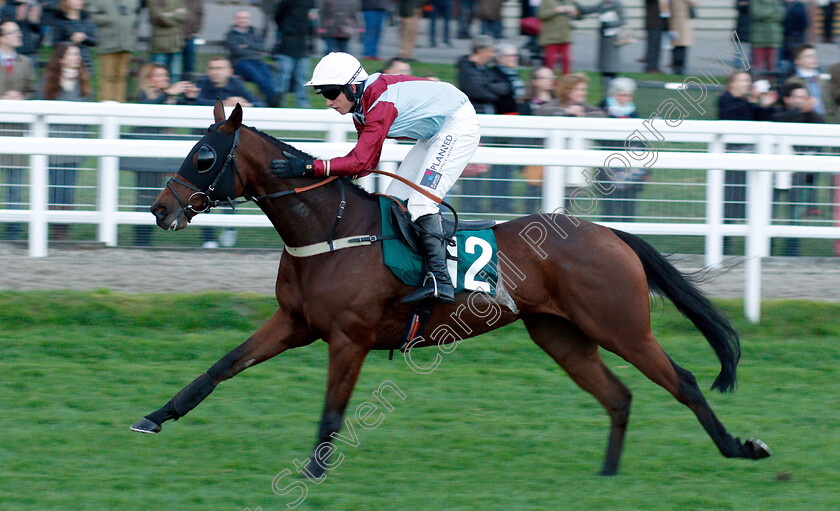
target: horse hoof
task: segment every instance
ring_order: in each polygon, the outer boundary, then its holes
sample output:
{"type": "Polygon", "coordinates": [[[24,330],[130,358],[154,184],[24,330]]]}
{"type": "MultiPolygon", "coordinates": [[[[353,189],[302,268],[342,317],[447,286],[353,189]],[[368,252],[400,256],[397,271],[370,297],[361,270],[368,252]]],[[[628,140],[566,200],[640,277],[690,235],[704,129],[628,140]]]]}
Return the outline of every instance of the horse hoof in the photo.
{"type": "Polygon", "coordinates": [[[148,434],[155,434],[161,431],[161,426],[143,417],[142,419],[129,428],[133,431],[148,434]]]}
{"type": "Polygon", "coordinates": [[[772,451],[766,443],[759,439],[748,439],[744,444],[751,446],[754,453],[754,459],[761,459],[769,457],[772,455],[772,451]]]}

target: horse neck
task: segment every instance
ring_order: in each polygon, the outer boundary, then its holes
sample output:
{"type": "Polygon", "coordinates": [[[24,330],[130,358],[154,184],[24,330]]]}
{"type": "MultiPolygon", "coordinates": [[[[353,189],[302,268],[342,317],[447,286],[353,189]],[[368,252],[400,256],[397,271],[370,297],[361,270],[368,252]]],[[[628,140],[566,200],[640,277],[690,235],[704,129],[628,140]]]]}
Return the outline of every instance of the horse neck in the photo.
{"type": "MultiPolygon", "coordinates": [[[[344,212],[334,236],[339,237],[362,234],[379,234],[371,230],[378,224],[378,202],[366,196],[352,184],[347,183],[339,184],[339,179],[313,189],[270,199],[258,200],[257,204],[271,222],[285,244],[292,246],[301,246],[326,241],[336,221],[341,201],[346,200],[344,212]]],[[[268,143],[267,150],[253,152],[265,155],[252,158],[247,156],[246,191],[255,197],[318,184],[323,178],[310,178],[276,179],[267,170],[272,159],[281,157],[281,148],[268,143]]]]}

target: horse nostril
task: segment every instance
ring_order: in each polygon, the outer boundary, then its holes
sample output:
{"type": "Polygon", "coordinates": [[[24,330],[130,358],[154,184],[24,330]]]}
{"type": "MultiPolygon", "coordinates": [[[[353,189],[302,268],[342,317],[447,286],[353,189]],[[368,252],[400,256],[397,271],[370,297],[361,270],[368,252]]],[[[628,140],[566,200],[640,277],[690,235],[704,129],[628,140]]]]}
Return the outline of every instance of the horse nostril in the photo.
{"type": "Polygon", "coordinates": [[[159,220],[166,218],[168,212],[166,207],[160,204],[153,204],[150,209],[151,213],[159,220]]]}

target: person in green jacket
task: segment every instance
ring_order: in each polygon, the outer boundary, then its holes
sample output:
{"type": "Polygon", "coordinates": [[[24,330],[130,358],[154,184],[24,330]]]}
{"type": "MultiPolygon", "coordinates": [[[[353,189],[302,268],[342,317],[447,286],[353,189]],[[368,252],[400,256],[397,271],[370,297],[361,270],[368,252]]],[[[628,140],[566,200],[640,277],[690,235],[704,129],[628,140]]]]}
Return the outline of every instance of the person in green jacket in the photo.
{"type": "Polygon", "coordinates": [[[97,56],[99,63],[99,80],[98,85],[100,101],[110,101],[125,102],[127,98],[126,89],[132,55],[137,49],[138,13],[140,6],[140,0],[89,0],[88,9],[97,28],[98,35],[97,56]]]}
{"type": "Polygon", "coordinates": [[[565,75],[571,72],[572,19],[577,19],[579,13],[575,3],[569,0],[542,0],[536,16],[541,20],[541,27],[537,42],[543,49],[544,55],[544,66],[554,70],[559,58],[562,68],[562,74],[565,75]]]}
{"type": "Polygon", "coordinates": [[[783,23],[785,16],[785,7],[777,0],[750,0],[750,15],[751,19],[750,32],[752,51],[751,57],[753,68],[757,71],[775,71],[778,60],[778,53],[783,41],[783,23]]]}
{"type": "Polygon", "coordinates": [[[150,20],[152,27],[151,58],[153,62],[165,65],[168,69],[173,81],[179,81],[183,68],[183,56],[182,51],[185,40],[183,28],[188,15],[184,0],[149,0],[148,3],[150,20]]]}

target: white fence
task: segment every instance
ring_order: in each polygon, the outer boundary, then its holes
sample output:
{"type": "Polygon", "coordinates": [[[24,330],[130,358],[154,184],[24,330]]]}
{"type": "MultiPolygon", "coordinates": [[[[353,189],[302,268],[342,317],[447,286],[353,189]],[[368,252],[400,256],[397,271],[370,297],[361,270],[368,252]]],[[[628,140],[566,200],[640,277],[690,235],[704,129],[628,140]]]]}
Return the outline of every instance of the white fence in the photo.
{"type": "MultiPolygon", "coordinates": [[[[830,219],[810,225],[787,225],[774,220],[772,209],[774,174],[785,175],[793,170],[814,173],[838,172],[837,156],[795,154],[797,146],[840,147],[840,132],[836,126],[718,121],[610,119],[485,116],[481,122],[484,136],[530,141],[523,147],[480,147],[473,162],[497,165],[544,165],[540,196],[536,198],[542,211],[563,211],[570,192],[593,200],[612,200],[604,190],[610,180],[602,181],[599,194],[584,178],[586,169],[602,168],[606,161],[618,170],[622,160],[637,168],[650,164],[652,169],[680,169],[692,172],[692,182],[672,183],[663,190],[681,190],[675,185],[704,188],[699,216],[687,218],[646,217],[645,221],[601,223],[637,234],[703,236],[707,266],[718,264],[723,260],[723,236],[744,236],[747,271],[744,313],[755,322],[760,316],[760,258],[770,256],[770,238],[809,238],[840,239],[840,229],[830,219]],[[724,169],[747,172],[745,223],[724,223],[724,169]],[[630,149],[591,149],[601,140],[621,141],[634,137],[637,144],[630,149]],[[728,144],[752,144],[757,152],[749,154],[724,152],[728,144]]],[[[28,101],[0,101],[0,123],[19,123],[29,126],[27,137],[0,137],[0,155],[29,155],[28,201],[26,209],[0,209],[0,223],[21,222],[29,224],[29,252],[32,257],[47,256],[48,223],[97,224],[98,240],[109,246],[116,246],[118,225],[153,224],[150,213],[121,209],[119,157],[184,158],[195,141],[119,139],[125,127],[206,128],[213,119],[210,107],[28,101]],[[55,210],[48,207],[48,157],[53,155],[98,157],[96,200],[89,210],[55,210]],[[79,124],[98,128],[98,137],[85,139],[48,137],[51,125],[79,124]]],[[[244,123],[262,130],[301,134],[308,141],[294,144],[302,149],[325,158],[344,154],[353,146],[354,128],[350,120],[328,110],[252,109],[245,109],[244,123]]],[[[256,208],[234,215],[198,215],[194,225],[233,227],[266,227],[271,225],[256,208]]],[[[389,142],[382,153],[383,167],[394,168],[411,146],[389,142]]],[[[371,176],[364,179],[362,185],[384,191],[388,180],[371,176]]],[[[564,209],[584,217],[593,216],[573,206],[564,209]]],[[[689,202],[678,197],[656,199],[676,203],[689,202]]]]}

